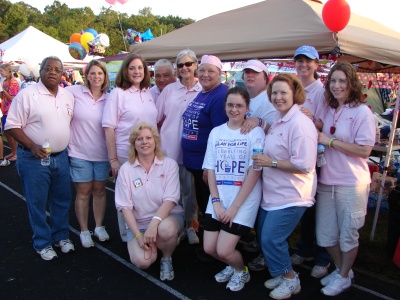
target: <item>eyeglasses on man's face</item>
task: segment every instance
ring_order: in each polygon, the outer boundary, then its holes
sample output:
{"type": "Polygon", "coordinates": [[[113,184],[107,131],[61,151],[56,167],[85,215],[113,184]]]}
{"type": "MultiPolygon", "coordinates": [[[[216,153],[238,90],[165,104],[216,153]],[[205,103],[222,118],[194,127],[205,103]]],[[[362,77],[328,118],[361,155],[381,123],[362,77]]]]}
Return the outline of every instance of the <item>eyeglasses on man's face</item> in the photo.
{"type": "Polygon", "coordinates": [[[246,107],[245,105],[241,104],[226,103],[226,107],[230,109],[236,108],[237,109],[242,109],[246,107]]]}
{"type": "Polygon", "coordinates": [[[64,71],[63,70],[58,68],[44,67],[46,68],[41,69],[43,70],[47,73],[52,72],[56,72],[54,73],[60,74],[64,71]]]}

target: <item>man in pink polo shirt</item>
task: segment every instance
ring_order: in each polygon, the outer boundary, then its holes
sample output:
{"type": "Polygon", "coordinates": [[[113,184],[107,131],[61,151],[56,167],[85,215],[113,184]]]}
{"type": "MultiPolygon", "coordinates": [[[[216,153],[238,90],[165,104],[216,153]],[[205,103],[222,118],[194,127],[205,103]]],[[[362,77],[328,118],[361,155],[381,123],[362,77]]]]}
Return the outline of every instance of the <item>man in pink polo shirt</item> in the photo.
{"type": "Polygon", "coordinates": [[[157,103],[157,100],[161,93],[167,85],[168,85],[177,81],[176,72],[173,65],[169,60],[165,59],[159,59],[154,65],[155,81],[155,85],[149,89],[155,103],[157,103]]]}
{"type": "Polygon", "coordinates": [[[33,246],[37,252],[45,260],[54,260],[57,256],[51,244],[61,248],[62,253],[68,253],[74,251],[74,246],[69,239],[69,211],[71,196],[69,166],[67,148],[70,138],[70,122],[72,117],[74,102],[73,95],[68,91],[59,87],[59,84],[63,70],[63,64],[58,57],[51,56],[44,59],[40,67],[40,83],[28,87],[19,93],[13,100],[9,111],[5,130],[9,132],[18,142],[18,159],[16,165],[18,173],[21,178],[28,208],[31,226],[33,231],[33,246]],[[48,156],[45,149],[41,146],[46,138],[51,144],[50,165],[42,165],[41,160],[48,156]],[[50,210],[50,220],[51,226],[47,223],[46,207],[47,203],[50,210]]]}

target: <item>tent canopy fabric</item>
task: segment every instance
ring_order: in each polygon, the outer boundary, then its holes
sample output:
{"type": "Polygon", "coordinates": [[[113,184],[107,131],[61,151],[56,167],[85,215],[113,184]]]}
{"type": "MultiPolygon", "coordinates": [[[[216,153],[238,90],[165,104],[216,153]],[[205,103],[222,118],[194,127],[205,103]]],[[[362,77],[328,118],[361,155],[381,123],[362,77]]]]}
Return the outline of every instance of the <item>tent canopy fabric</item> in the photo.
{"type": "Polygon", "coordinates": [[[212,54],[218,56],[221,60],[230,61],[257,58],[275,58],[292,57],[296,49],[302,45],[313,45],[320,54],[330,54],[338,44],[344,55],[339,59],[359,64],[358,71],[369,72],[400,72],[400,57],[399,53],[400,33],[390,29],[375,21],[352,13],[346,28],[337,34],[337,39],[325,25],[322,19],[323,4],[319,1],[307,0],[267,0],[258,3],[212,16],[181,28],[142,44],[131,45],[130,50],[141,55],[148,61],[154,61],[161,58],[174,59],[180,50],[189,48],[195,52],[199,57],[205,54],[212,54]]]}
{"type": "Polygon", "coordinates": [[[58,56],[64,64],[69,63],[78,66],[82,65],[83,66],[87,64],[87,62],[76,60],[69,54],[68,45],[65,44],[51,37],[32,26],[29,27],[13,37],[0,44],[0,61],[9,63],[10,62],[25,62],[28,60],[32,62],[40,63],[45,57],[52,56],[58,56]]]}

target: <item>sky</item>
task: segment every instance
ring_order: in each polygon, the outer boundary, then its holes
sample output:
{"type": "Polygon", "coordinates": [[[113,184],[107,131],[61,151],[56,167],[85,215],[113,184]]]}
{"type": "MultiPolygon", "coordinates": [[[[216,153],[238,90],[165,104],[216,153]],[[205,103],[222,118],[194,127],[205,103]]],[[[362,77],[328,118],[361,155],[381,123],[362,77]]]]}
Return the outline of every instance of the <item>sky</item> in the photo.
{"type": "MultiPolygon", "coordinates": [[[[149,0],[143,1],[129,0],[124,4],[117,2],[111,7],[118,11],[129,15],[134,14],[138,14],[139,9],[146,7],[151,7],[153,15],[166,16],[170,15],[184,18],[190,18],[197,21],[222,12],[249,5],[260,2],[260,0],[203,0],[199,1],[175,0],[149,0]],[[199,4],[195,9],[195,3],[199,4]]],[[[375,20],[390,28],[400,32],[400,17],[398,17],[398,0],[347,0],[350,6],[352,12],[375,20]]],[[[61,3],[65,3],[71,8],[77,8],[87,6],[91,7],[94,13],[98,14],[102,6],[107,7],[112,6],[104,0],[57,0],[61,3]]],[[[45,6],[53,4],[54,0],[24,0],[22,1],[37,8],[43,12],[45,6]]],[[[21,2],[21,0],[8,0],[13,3],[21,2]]],[[[322,0],[323,3],[328,0],[322,0]]]]}

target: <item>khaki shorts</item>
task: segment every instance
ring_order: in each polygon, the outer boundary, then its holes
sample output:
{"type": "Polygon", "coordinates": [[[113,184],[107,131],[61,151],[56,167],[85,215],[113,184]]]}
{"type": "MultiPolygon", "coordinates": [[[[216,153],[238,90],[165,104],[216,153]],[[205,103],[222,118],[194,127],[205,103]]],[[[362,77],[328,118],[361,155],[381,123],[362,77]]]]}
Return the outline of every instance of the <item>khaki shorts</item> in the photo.
{"type": "Polygon", "coordinates": [[[331,186],[318,183],[317,191],[316,212],[316,228],[317,244],[322,247],[332,247],[339,243],[341,251],[347,252],[358,246],[359,234],[357,230],[364,226],[369,192],[369,185],[347,186],[331,186]]]}

